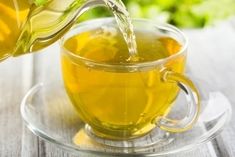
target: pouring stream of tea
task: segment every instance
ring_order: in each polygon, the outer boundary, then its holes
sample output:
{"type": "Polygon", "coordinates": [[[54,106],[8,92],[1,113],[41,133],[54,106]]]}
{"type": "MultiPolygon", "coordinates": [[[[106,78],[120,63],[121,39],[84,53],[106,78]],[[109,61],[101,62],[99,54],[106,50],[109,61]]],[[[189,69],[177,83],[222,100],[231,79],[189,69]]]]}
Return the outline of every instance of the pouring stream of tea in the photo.
{"type": "Polygon", "coordinates": [[[129,52],[129,56],[130,55],[128,59],[130,61],[138,61],[138,54],[137,49],[136,38],[134,32],[134,30],[129,13],[126,9],[126,8],[122,1],[120,0],[104,0],[107,5],[112,11],[116,19],[117,25],[118,23],[119,28],[122,33],[125,40],[127,44],[129,52]]]}

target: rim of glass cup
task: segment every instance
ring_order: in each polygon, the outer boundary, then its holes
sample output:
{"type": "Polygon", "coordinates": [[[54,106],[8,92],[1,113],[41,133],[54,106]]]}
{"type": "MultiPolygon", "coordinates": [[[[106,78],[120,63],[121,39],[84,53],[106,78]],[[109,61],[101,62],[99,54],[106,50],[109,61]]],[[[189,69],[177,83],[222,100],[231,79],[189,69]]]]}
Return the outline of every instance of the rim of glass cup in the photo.
{"type": "Polygon", "coordinates": [[[87,26],[90,26],[97,22],[105,22],[109,21],[110,23],[115,22],[115,18],[111,17],[107,18],[102,18],[90,20],[80,23],[75,26],[68,32],[66,33],[64,37],[60,39],[60,47],[63,53],[64,53],[71,58],[77,62],[77,61],[89,66],[96,67],[98,67],[107,69],[128,69],[130,72],[131,68],[134,71],[139,68],[153,67],[154,66],[160,65],[176,57],[185,53],[188,47],[188,40],[187,38],[181,30],[174,26],[169,24],[163,23],[158,23],[152,20],[148,19],[140,18],[136,18],[132,19],[133,23],[138,22],[144,23],[149,25],[153,25],[155,27],[159,30],[161,29],[162,30],[176,34],[182,41],[179,43],[183,46],[182,47],[178,52],[165,58],[160,59],[152,61],[140,62],[134,63],[136,62],[124,63],[116,63],[114,64],[105,62],[101,62],[89,59],[75,54],[69,50],[64,47],[64,42],[69,38],[65,38],[70,31],[80,28],[87,26]]]}

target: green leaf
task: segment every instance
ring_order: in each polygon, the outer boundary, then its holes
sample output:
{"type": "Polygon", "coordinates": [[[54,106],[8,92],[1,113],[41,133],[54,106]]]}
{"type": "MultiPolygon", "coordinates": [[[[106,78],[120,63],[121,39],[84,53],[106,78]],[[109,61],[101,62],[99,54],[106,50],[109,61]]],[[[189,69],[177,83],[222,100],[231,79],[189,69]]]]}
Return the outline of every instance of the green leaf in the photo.
{"type": "MultiPolygon", "coordinates": [[[[182,27],[203,27],[214,23],[219,20],[225,19],[230,16],[235,15],[235,0],[122,0],[125,4],[130,13],[131,17],[135,17],[150,18],[155,20],[166,21],[177,26],[182,27]]],[[[88,18],[99,17],[105,15],[110,15],[110,11],[104,10],[94,11],[89,14],[88,18]]],[[[39,1],[44,1],[42,0],[36,0],[39,1]]]]}
{"type": "Polygon", "coordinates": [[[49,2],[51,0],[34,0],[35,5],[38,6],[43,6],[49,2]]]}

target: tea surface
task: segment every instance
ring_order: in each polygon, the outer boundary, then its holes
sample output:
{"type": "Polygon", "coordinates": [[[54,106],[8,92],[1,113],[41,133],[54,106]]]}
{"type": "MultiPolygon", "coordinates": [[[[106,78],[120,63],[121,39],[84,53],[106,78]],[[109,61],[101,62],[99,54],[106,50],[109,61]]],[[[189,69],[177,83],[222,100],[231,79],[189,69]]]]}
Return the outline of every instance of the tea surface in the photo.
{"type": "Polygon", "coordinates": [[[143,62],[154,61],[165,58],[179,51],[181,47],[177,41],[170,37],[163,37],[162,35],[160,38],[158,33],[150,32],[142,30],[136,30],[135,33],[137,37],[136,41],[138,45],[138,60],[133,61],[129,60],[130,54],[128,48],[124,39],[118,28],[113,27],[109,26],[103,26],[103,27],[91,31],[83,32],[68,39],[64,44],[65,48],[71,52],[75,54],[90,60],[97,62],[102,62],[110,64],[139,63],[143,62]]]}

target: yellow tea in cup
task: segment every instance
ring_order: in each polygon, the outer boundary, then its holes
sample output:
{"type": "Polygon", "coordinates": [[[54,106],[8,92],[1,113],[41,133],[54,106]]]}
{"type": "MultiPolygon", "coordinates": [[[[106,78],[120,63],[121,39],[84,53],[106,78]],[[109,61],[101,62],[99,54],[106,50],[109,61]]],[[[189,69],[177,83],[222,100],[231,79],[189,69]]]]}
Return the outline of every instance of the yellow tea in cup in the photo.
{"type": "Polygon", "coordinates": [[[155,30],[146,30],[145,27],[136,29],[135,31],[138,50],[138,60],[132,61],[130,59],[127,46],[118,28],[114,25],[105,24],[100,27],[90,26],[70,34],[63,42],[63,47],[61,55],[63,79],[67,93],[75,108],[78,112],[83,121],[87,123],[91,127],[93,132],[100,137],[111,139],[126,139],[138,137],[147,133],[155,127],[157,122],[161,117],[165,117],[169,112],[178,94],[179,88],[176,83],[166,82],[163,81],[162,70],[167,69],[182,74],[184,70],[185,66],[186,57],[185,53],[175,56],[182,48],[181,44],[177,40],[170,36],[155,30]]]}

